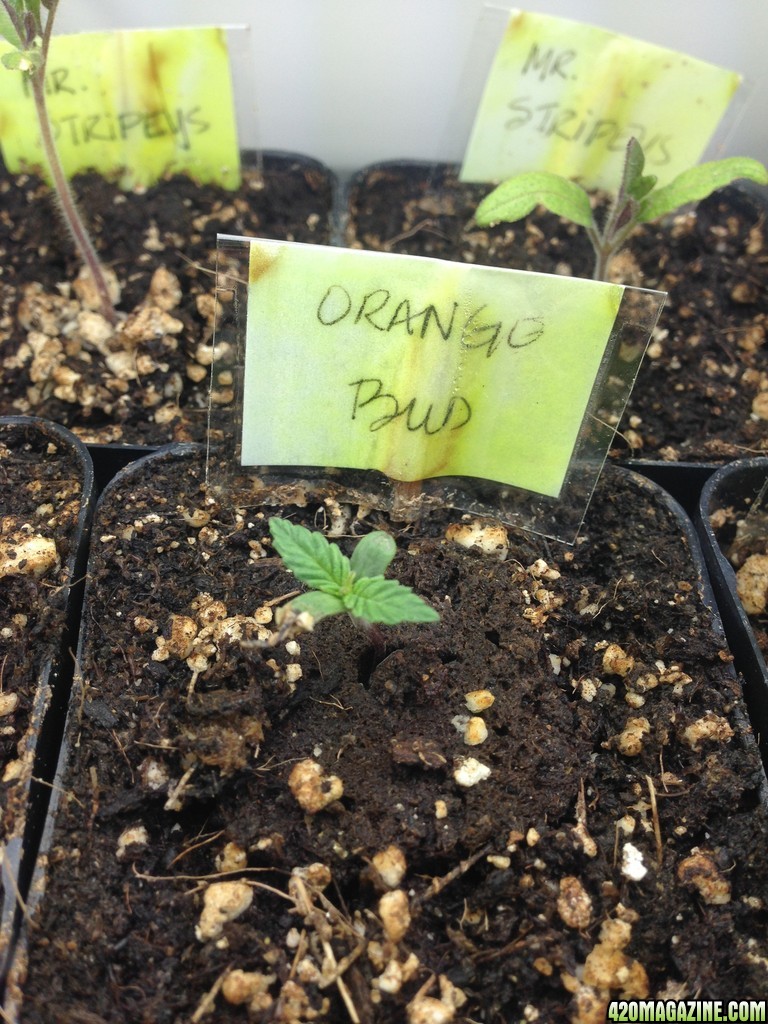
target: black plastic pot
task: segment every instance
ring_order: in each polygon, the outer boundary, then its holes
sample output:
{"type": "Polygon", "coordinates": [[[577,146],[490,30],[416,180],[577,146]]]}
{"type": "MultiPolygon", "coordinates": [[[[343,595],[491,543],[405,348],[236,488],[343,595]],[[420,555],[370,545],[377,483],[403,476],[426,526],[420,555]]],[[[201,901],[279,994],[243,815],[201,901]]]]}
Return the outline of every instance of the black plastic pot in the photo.
{"type": "Polygon", "coordinates": [[[697,515],[702,488],[715,470],[715,466],[703,463],[685,462],[666,462],[653,460],[627,459],[621,460],[620,464],[645,476],[670,494],[679,504],[689,517],[693,518],[697,515]]]}
{"type": "Polygon", "coordinates": [[[737,593],[735,571],[723,548],[728,538],[715,530],[710,517],[720,509],[732,509],[737,513],[746,513],[768,477],[768,458],[756,458],[736,461],[717,470],[705,484],[701,496],[696,524],[711,577],[713,588],[736,667],[743,677],[745,699],[754,731],[758,739],[764,763],[768,767],[768,668],[749,618],[737,593]]]}
{"type": "MultiPolygon", "coordinates": [[[[4,1013],[7,1020],[17,1020],[20,1003],[20,987],[26,968],[27,925],[44,895],[48,861],[59,804],[65,791],[62,785],[71,744],[77,740],[79,705],[83,701],[85,682],[80,671],[84,630],[81,626],[82,613],[87,606],[90,553],[90,526],[101,500],[109,500],[110,493],[130,478],[136,464],[145,458],[160,457],[167,458],[184,451],[199,449],[198,445],[175,444],[153,449],[138,446],[94,445],[87,448],[74,438],[87,460],[89,475],[89,500],[86,523],[78,551],[77,571],[73,574],[79,585],[72,595],[72,627],[67,633],[68,673],[46,720],[48,730],[40,741],[41,757],[35,766],[35,780],[31,788],[30,836],[24,835],[23,862],[18,889],[24,903],[23,912],[18,906],[18,900],[6,898],[2,925],[8,928],[7,956],[2,975],[4,1013]],[[75,636],[77,640],[76,655],[71,655],[75,636]]],[[[110,713],[95,704],[84,708],[86,714],[110,713]]],[[[70,433],[60,427],[54,427],[63,434],[70,433]]]]}
{"type": "MultiPolygon", "coordinates": [[[[57,812],[61,806],[62,796],[71,785],[68,769],[68,753],[77,737],[84,717],[99,722],[103,730],[109,731],[111,710],[105,702],[90,699],[86,686],[86,680],[76,673],[65,738],[57,768],[37,872],[29,898],[29,919],[34,922],[36,914],[42,910],[48,876],[48,863],[45,855],[54,844],[57,812]]],[[[725,649],[726,643],[709,588],[709,580],[692,523],[673,499],[654,483],[633,473],[619,471],[627,476],[632,488],[646,490],[654,494],[679,527],[681,545],[690,552],[691,570],[687,581],[699,594],[712,610],[712,628],[719,644],[725,649]]],[[[102,495],[101,503],[109,502],[112,496],[128,493],[132,477],[150,461],[157,462],[158,471],[175,474],[182,471],[184,458],[199,446],[177,445],[162,449],[147,458],[130,465],[118,473],[102,495]],[[179,457],[178,467],[171,464],[179,457]]],[[[10,970],[5,1002],[5,1020],[18,1021],[29,959],[25,936],[18,946],[16,959],[10,970]]],[[[746,749],[753,747],[754,741],[745,715],[737,711],[734,716],[737,734],[733,741],[746,749]]],[[[85,664],[84,654],[94,627],[86,615],[81,631],[78,663],[85,664]]],[[[84,598],[84,606],[87,610],[91,587],[88,583],[84,598]]],[[[764,778],[762,784],[762,800],[768,805],[764,778]]],[[[181,828],[186,827],[185,819],[179,818],[181,828]]],[[[97,507],[95,522],[99,524],[99,512],[97,507]]],[[[728,672],[728,665],[717,669],[728,672]]],[[[126,794],[129,810],[131,797],[126,794]]],[[[118,796],[115,808],[121,803],[118,796]]]]}
{"type": "MultiPolygon", "coordinates": [[[[15,479],[22,474],[35,484],[43,479],[40,465],[47,460],[55,474],[64,454],[71,464],[64,474],[71,483],[72,496],[64,493],[65,483],[54,497],[61,497],[64,525],[54,536],[62,563],[35,582],[30,578],[24,593],[6,586],[2,611],[5,629],[23,609],[9,604],[20,593],[30,609],[39,602],[48,603],[38,619],[29,611],[24,629],[41,631],[30,662],[21,665],[33,691],[22,738],[17,744],[14,759],[5,763],[4,800],[13,813],[3,821],[2,902],[0,913],[0,961],[4,976],[22,918],[46,817],[74,668],[73,650],[79,629],[83,581],[94,495],[92,462],[85,446],[72,434],[61,426],[34,417],[0,417],[0,441],[8,448],[11,461],[18,455],[19,467],[15,479]]],[[[0,490],[0,509],[10,518],[19,492],[0,490]]],[[[50,513],[42,512],[25,525],[42,536],[45,532],[44,517],[50,513]]],[[[12,691],[13,680],[6,671],[3,689],[12,691]]],[[[41,503],[46,500],[40,490],[41,503]]]]}
{"type": "Polygon", "coordinates": [[[97,495],[101,493],[110,481],[123,469],[138,459],[158,450],[156,447],[133,445],[103,444],[88,444],[87,448],[93,463],[94,481],[97,495]]]}

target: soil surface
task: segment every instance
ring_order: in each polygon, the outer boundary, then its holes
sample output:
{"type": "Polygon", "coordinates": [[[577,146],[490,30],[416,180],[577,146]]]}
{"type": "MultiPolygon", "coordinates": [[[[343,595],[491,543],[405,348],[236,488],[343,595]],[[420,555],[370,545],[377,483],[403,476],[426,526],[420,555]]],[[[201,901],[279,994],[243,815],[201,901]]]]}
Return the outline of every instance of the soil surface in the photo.
{"type": "MultiPolygon", "coordinates": [[[[613,262],[612,276],[623,283],[666,291],[668,297],[620,426],[615,455],[674,461],[719,461],[768,451],[768,377],[765,348],[768,319],[768,256],[765,245],[765,219],[768,208],[768,191],[728,189],[713,194],[692,212],[684,213],[660,225],[644,225],[629,239],[626,250],[613,262]]],[[[585,230],[541,209],[520,222],[481,230],[472,220],[478,202],[489,190],[487,186],[460,184],[451,168],[437,167],[428,176],[423,165],[384,164],[361,175],[351,190],[347,245],[556,274],[591,277],[595,260],[585,230]]]]}
{"type": "Polygon", "coordinates": [[[202,456],[194,451],[141,464],[111,488],[97,516],[85,614],[86,632],[69,729],[70,765],[57,785],[58,820],[49,855],[48,892],[34,916],[22,1018],[28,1024],[355,1021],[365,1024],[534,1021],[603,1024],[609,998],[759,998],[768,990],[768,814],[759,794],[766,781],[753,742],[745,732],[741,691],[706,605],[679,522],[648,484],[610,467],[602,475],[580,540],[572,549],[515,534],[489,554],[459,544],[466,522],[459,513],[432,513],[417,524],[393,524],[374,511],[306,498],[304,506],[238,508],[210,503],[202,490],[202,456]],[[392,531],[399,549],[390,571],[440,610],[439,624],[385,627],[383,649],[346,618],[322,620],[311,633],[280,631],[275,606],[300,588],[270,547],[267,519],[277,513],[327,532],[347,551],[372,527],[392,531]]]}
{"type": "Polygon", "coordinates": [[[86,441],[157,445],[176,440],[201,440],[205,438],[215,303],[216,233],[329,243],[333,180],[318,163],[297,157],[263,154],[260,165],[245,171],[242,188],[233,192],[196,184],[181,175],[136,193],[121,192],[96,174],[76,177],[73,187],[103,263],[115,276],[120,295],[116,305],[119,321],[114,330],[96,309],[90,289],[78,279],[79,260],[46,185],[30,176],[0,179],[0,415],[39,415],[70,427],[86,441]]]}
{"type": "Polygon", "coordinates": [[[26,802],[39,725],[51,696],[52,664],[58,659],[67,622],[67,602],[78,535],[84,483],[82,462],[75,450],[48,428],[0,422],[0,780],[0,834],[4,843],[20,835],[26,816],[26,802]]]}

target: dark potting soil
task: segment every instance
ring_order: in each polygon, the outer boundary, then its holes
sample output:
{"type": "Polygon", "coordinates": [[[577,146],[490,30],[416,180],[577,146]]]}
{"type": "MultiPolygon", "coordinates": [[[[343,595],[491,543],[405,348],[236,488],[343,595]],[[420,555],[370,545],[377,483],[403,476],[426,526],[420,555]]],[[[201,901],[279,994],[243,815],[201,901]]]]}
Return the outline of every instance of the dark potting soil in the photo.
{"type": "MultiPolygon", "coordinates": [[[[644,225],[633,235],[612,268],[616,280],[669,293],[619,429],[615,455],[648,459],[718,461],[768,451],[768,373],[764,348],[768,323],[768,257],[765,246],[765,219],[768,208],[768,192],[728,189],[713,194],[692,212],[679,215],[661,225],[644,225]]],[[[347,243],[354,246],[540,272],[591,277],[595,260],[585,230],[541,209],[520,222],[481,230],[472,219],[479,200],[489,191],[487,186],[458,183],[453,169],[394,163],[372,168],[352,183],[347,243]]]]}
{"type": "Polygon", "coordinates": [[[103,264],[115,272],[122,292],[117,308],[123,327],[112,333],[72,286],[81,265],[48,189],[39,179],[27,176],[0,180],[0,415],[39,415],[70,427],[87,441],[158,445],[175,440],[202,440],[205,436],[213,326],[217,232],[322,243],[330,240],[333,181],[320,164],[300,158],[266,153],[259,168],[245,170],[242,188],[233,192],[197,184],[181,175],[136,193],[123,193],[97,175],[81,175],[72,183],[103,264]]]}
{"type": "Polygon", "coordinates": [[[679,521],[644,482],[609,467],[601,478],[581,537],[573,549],[511,534],[505,559],[460,546],[452,536],[467,524],[457,512],[432,513],[418,524],[395,526],[375,512],[310,499],[305,506],[236,508],[206,503],[201,455],[190,452],[142,464],[112,488],[95,524],[81,663],[83,686],[75,692],[69,730],[69,768],[57,782],[58,820],[48,858],[48,889],[30,928],[29,977],[13,976],[11,996],[23,982],[26,1024],[220,1021],[501,1022],[530,1021],[603,1024],[608,998],[758,998],[768,989],[766,808],[759,795],[765,780],[753,743],[744,735],[741,691],[706,605],[679,521]],[[279,635],[273,617],[276,603],[299,589],[270,546],[267,519],[277,513],[338,536],[345,552],[371,527],[393,531],[399,548],[390,573],[426,597],[442,614],[439,624],[385,627],[383,651],[347,618],[325,619],[310,633],[279,635]]]}
{"type": "MultiPolygon", "coordinates": [[[[0,423],[0,778],[0,834],[5,842],[23,827],[37,729],[51,695],[48,671],[59,650],[67,623],[67,600],[69,588],[75,581],[71,578],[73,547],[77,542],[84,484],[82,464],[73,449],[49,431],[31,425],[0,423]]],[[[72,647],[77,639],[69,637],[72,647]]]]}

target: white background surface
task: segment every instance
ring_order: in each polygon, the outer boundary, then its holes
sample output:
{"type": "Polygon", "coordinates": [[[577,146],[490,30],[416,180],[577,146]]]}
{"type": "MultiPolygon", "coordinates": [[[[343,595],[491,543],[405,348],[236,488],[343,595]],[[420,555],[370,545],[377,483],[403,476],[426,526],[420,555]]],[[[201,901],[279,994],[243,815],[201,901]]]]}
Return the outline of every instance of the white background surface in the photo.
{"type": "MultiPolygon", "coordinates": [[[[290,149],[319,158],[342,174],[375,160],[406,157],[461,161],[473,111],[478,102],[495,42],[496,25],[505,16],[483,14],[486,0],[217,0],[61,0],[56,32],[180,25],[235,24],[250,25],[245,53],[232,57],[242,148],[290,149]]],[[[706,158],[735,154],[768,160],[768,0],[537,0],[516,4],[493,0],[498,7],[513,7],[580,20],[677,50],[743,74],[749,81],[747,95],[737,99],[706,158]]]]}

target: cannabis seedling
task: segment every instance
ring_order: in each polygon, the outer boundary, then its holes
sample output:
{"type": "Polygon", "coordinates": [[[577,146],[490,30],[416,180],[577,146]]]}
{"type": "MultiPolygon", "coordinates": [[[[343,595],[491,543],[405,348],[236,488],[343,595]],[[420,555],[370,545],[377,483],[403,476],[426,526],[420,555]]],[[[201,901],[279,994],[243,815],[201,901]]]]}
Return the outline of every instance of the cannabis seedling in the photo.
{"type": "Polygon", "coordinates": [[[768,171],[759,161],[744,157],[734,157],[700,164],[683,172],[666,185],[656,189],[657,176],[644,174],[645,157],[640,143],[632,137],[628,144],[620,184],[601,227],[595,218],[589,195],[579,184],[550,172],[531,172],[518,175],[501,184],[479,203],[475,216],[476,223],[483,227],[520,220],[540,204],[584,227],[596,254],[595,279],[605,279],[611,259],[638,225],[658,219],[685,204],[701,200],[737,179],[745,178],[768,185],[768,171]]]}
{"type": "Polygon", "coordinates": [[[116,318],[105,274],[73,197],[56,148],[45,96],[45,78],[49,48],[58,0],[0,0],[0,34],[14,49],[2,56],[2,63],[8,69],[22,72],[28,76],[38,121],[42,145],[62,214],[84,263],[97,289],[102,313],[110,323],[115,323],[116,318]],[[46,10],[44,17],[41,6],[46,10]]]}
{"type": "Polygon", "coordinates": [[[364,536],[357,544],[351,558],[347,558],[336,545],[331,543],[320,533],[279,518],[271,518],[268,523],[274,546],[287,568],[300,580],[313,589],[290,602],[291,608],[297,612],[308,612],[314,620],[345,612],[362,625],[370,628],[375,624],[392,625],[403,622],[427,623],[439,620],[439,614],[408,587],[395,580],[384,578],[384,573],[396,554],[395,540],[387,533],[376,531],[364,536]]]}

